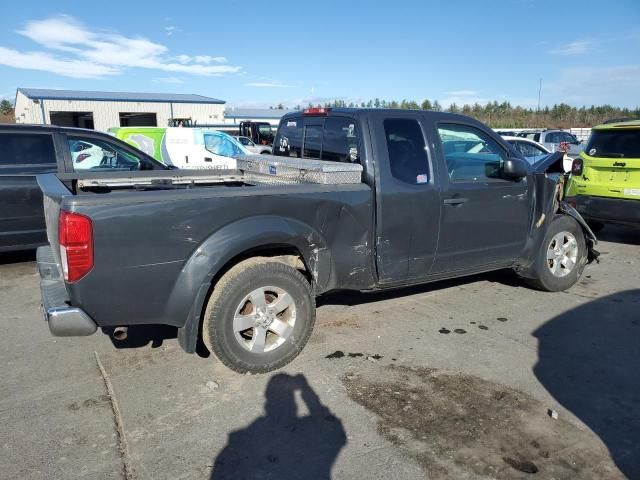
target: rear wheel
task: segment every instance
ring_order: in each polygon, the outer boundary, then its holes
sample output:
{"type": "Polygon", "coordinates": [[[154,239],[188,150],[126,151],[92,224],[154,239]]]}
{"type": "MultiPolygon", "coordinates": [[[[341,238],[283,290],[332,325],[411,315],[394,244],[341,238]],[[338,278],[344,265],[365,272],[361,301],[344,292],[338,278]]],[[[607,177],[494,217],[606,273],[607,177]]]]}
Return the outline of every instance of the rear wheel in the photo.
{"type": "Polygon", "coordinates": [[[315,320],[315,302],[309,282],[299,271],[287,265],[266,259],[253,259],[238,264],[227,272],[216,285],[207,305],[203,322],[203,339],[206,346],[228,367],[238,372],[264,373],[284,366],[298,355],[310,337],[315,320]]]}
{"type": "Polygon", "coordinates": [[[547,291],[560,291],[568,289],[576,283],[582,274],[587,260],[587,249],[582,229],[574,219],[568,216],[556,216],[549,228],[540,247],[535,264],[536,278],[527,281],[536,288],[547,291]]]}

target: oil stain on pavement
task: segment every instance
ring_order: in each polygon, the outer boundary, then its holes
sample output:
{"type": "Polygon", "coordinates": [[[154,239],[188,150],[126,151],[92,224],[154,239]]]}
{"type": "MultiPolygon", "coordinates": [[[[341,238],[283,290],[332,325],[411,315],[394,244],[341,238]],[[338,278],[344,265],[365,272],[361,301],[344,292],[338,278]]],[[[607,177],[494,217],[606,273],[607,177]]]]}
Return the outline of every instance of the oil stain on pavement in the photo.
{"type": "Polygon", "coordinates": [[[391,364],[382,374],[369,372],[348,375],[343,378],[349,397],[378,417],[378,433],[407,456],[416,461],[431,479],[487,477],[501,479],[526,478],[583,479],[622,478],[612,465],[606,450],[594,443],[591,434],[562,419],[552,419],[546,415],[546,407],[539,401],[519,391],[472,376],[422,368],[410,368],[391,364]]]}

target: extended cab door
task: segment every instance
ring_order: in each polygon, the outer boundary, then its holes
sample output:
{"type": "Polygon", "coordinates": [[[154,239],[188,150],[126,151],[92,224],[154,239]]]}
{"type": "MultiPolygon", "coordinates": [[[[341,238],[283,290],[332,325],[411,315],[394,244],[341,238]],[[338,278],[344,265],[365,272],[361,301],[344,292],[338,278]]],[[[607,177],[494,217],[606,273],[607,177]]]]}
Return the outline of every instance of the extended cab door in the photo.
{"type": "Polygon", "coordinates": [[[428,275],[434,263],[438,237],[441,203],[435,180],[436,169],[432,161],[432,155],[421,115],[401,113],[377,112],[370,114],[374,152],[376,161],[377,203],[377,264],[379,281],[383,284],[403,283],[422,278],[428,275]]]}
{"type": "Polygon", "coordinates": [[[456,122],[437,122],[436,127],[438,139],[436,143],[447,170],[443,172],[440,199],[442,210],[437,256],[432,273],[436,274],[477,269],[511,263],[522,251],[527,238],[531,219],[531,194],[527,178],[516,180],[505,179],[502,174],[503,165],[509,154],[505,147],[484,127],[471,121],[456,120],[456,122]]]}
{"type": "Polygon", "coordinates": [[[0,249],[30,248],[46,243],[46,229],[44,219],[42,194],[36,181],[36,174],[57,172],[57,160],[53,135],[50,131],[19,131],[15,128],[0,130],[0,249]]]}

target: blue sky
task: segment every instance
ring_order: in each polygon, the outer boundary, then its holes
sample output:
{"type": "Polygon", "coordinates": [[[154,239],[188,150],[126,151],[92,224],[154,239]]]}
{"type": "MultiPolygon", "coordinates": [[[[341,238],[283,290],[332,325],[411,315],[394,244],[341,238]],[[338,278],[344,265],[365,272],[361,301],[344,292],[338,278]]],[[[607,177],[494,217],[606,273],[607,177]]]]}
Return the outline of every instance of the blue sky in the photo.
{"type": "Polygon", "coordinates": [[[533,108],[537,103],[539,78],[543,80],[542,105],[564,102],[574,105],[609,104],[631,107],[640,106],[640,0],[581,1],[533,0],[451,0],[435,2],[424,0],[396,0],[392,2],[326,0],[322,2],[233,0],[136,2],[106,1],[84,2],[64,0],[48,1],[23,1],[20,8],[4,9],[0,21],[0,96],[13,99],[17,87],[29,87],[121,91],[196,93],[226,100],[230,105],[264,107],[281,102],[289,106],[336,99],[359,101],[377,97],[383,99],[438,100],[445,105],[502,100],[533,108]]]}

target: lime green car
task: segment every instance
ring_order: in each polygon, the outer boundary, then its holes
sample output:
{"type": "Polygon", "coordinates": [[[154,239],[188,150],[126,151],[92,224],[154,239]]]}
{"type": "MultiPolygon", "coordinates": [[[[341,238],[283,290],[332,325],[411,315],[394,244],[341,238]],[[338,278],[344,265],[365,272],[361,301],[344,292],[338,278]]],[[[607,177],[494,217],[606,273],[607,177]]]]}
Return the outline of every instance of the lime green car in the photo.
{"type": "Polygon", "coordinates": [[[584,150],[573,162],[571,175],[567,185],[566,200],[576,208],[594,230],[600,230],[607,222],[640,226],[640,120],[607,123],[594,127],[584,150]]]}

